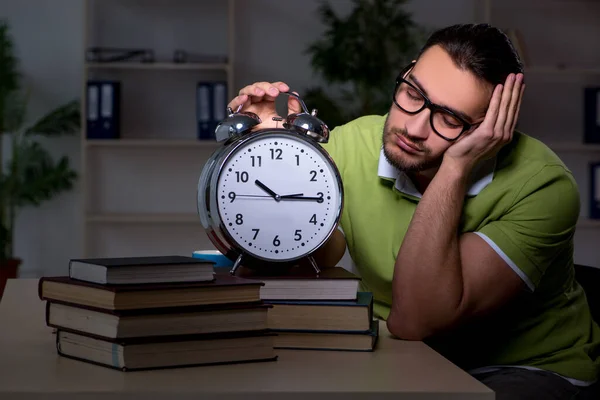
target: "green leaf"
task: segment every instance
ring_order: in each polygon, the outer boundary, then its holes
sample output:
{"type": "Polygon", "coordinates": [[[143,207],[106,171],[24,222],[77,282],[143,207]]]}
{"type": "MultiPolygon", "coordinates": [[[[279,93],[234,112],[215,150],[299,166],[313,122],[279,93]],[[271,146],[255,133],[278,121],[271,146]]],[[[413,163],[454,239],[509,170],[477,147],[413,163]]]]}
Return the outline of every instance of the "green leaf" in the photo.
{"type": "MultiPolygon", "coordinates": [[[[391,93],[397,73],[415,57],[423,41],[422,28],[415,24],[410,13],[403,8],[407,0],[353,0],[354,8],[350,13],[342,17],[336,14],[330,3],[322,1],[318,9],[318,16],[326,28],[322,37],[310,44],[304,52],[310,56],[311,64],[316,73],[320,75],[331,85],[341,86],[345,122],[362,115],[387,113],[391,104],[391,93]]],[[[321,116],[329,125],[330,116],[322,112],[321,116]]],[[[337,118],[338,114],[330,117],[337,118]]]]}
{"type": "Polygon", "coordinates": [[[72,188],[77,175],[70,167],[68,158],[64,156],[55,162],[47,151],[37,142],[30,140],[24,139],[18,143],[18,157],[13,157],[10,168],[11,174],[8,182],[10,202],[16,207],[27,205],[39,206],[42,202],[50,199],[56,195],[72,188]]]}
{"type": "Polygon", "coordinates": [[[25,132],[26,135],[31,135],[36,134],[48,136],[57,136],[65,134],[71,134],[77,132],[80,127],[80,106],[78,101],[74,100],[51,111],[38,120],[32,127],[28,128],[25,132]]]}
{"type": "Polygon", "coordinates": [[[9,94],[6,98],[6,101],[3,110],[4,132],[9,133],[16,133],[21,129],[25,121],[27,112],[27,100],[25,96],[16,91],[9,94]]]}

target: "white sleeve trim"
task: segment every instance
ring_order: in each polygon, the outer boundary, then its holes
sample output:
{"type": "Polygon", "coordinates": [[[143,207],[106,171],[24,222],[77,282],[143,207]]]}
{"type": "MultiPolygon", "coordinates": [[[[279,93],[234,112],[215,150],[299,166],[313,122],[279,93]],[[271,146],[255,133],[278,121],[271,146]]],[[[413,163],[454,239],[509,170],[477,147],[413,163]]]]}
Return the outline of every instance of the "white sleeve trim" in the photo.
{"type": "Polygon", "coordinates": [[[532,292],[535,290],[535,286],[529,278],[498,246],[488,237],[484,234],[480,232],[473,232],[479,236],[491,246],[494,250],[510,267],[525,283],[532,292]]]}

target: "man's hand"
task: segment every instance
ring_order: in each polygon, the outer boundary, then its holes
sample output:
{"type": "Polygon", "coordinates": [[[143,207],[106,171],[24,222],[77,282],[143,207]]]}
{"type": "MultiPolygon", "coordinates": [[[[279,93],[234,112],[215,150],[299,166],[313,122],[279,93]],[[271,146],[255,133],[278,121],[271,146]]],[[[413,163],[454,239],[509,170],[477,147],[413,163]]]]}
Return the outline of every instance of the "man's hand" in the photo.
{"type": "MultiPolygon", "coordinates": [[[[280,93],[289,91],[289,86],[283,82],[256,82],[241,89],[236,97],[232,99],[228,106],[235,111],[242,104],[242,111],[249,111],[258,115],[262,122],[253,129],[276,128],[278,123],[271,118],[275,117],[281,118],[276,112],[275,100],[280,93]]],[[[292,96],[288,96],[288,114],[302,112],[301,106],[297,99],[292,96]]]]}
{"type": "Polygon", "coordinates": [[[463,172],[468,172],[478,161],[492,157],[506,144],[512,140],[514,129],[517,121],[522,98],[525,86],[523,82],[523,74],[509,74],[504,85],[497,85],[493,92],[485,118],[479,126],[471,133],[464,136],[448,149],[444,155],[443,164],[450,164],[463,172]]]}

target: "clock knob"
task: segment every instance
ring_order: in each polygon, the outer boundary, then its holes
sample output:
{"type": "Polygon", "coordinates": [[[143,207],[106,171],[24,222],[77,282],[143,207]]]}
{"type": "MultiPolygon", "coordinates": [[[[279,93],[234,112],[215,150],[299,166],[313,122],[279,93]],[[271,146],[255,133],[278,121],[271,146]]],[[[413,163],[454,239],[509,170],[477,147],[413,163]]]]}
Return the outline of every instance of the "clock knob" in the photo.
{"type": "Polygon", "coordinates": [[[215,132],[216,142],[222,142],[234,138],[240,137],[245,134],[250,132],[253,127],[261,123],[261,120],[258,115],[252,112],[239,112],[242,106],[241,104],[235,112],[229,107],[227,108],[228,116],[217,125],[215,132]]]}
{"type": "Polygon", "coordinates": [[[309,113],[302,99],[294,93],[281,93],[296,97],[300,103],[303,109],[303,112],[291,114],[287,116],[283,125],[287,129],[292,129],[299,133],[306,135],[321,143],[327,143],[329,139],[329,129],[327,125],[317,117],[317,110],[313,109],[311,113],[309,113]]]}

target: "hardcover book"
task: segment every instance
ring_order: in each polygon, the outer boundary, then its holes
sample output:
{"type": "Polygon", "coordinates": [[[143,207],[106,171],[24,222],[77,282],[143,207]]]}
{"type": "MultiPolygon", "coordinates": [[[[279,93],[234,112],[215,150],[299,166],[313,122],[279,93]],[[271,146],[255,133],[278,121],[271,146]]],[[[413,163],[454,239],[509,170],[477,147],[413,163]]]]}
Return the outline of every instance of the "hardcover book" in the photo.
{"type": "Polygon", "coordinates": [[[110,310],[127,310],[172,307],[195,306],[213,304],[252,302],[260,302],[260,289],[264,284],[259,281],[247,279],[226,275],[215,275],[215,280],[208,282],[138,284],[105,285],[73,279],[67,276],[51,277],[43,277],[39,279],[38,294],[41,300],[57,301],[110,310]]]}
{"type": "Polygon", "coordinates": [[[262,303],[240,303],[184,307],[116,311],[52,301],[46,303],[46,325],[61,330],[108,339],[120,339],[140,337],[166,336],[260,330],[268,329],[267,313],[270,306],[262,303]]]}
{"type": "MultiPolygon", "coordinates": [[[[266,300],[356,300],[361,278],[342,267],[324,268],[318,276],[313,269],[306,268],[293,268],[289,271],[276,275],[261,275],[246,267],[240,267],[235,276],[262,281],[264,285],[260,292],[261,299],[266,300]]],[[[226,268],[215,269],[227,271],[217,271],[217,275],[228,273],[226,268]]]]}
{"type": "Polygon", "coordinates": [[[138,284],[147,283],[180,282],[209,281],[214,279],[214,263],[206,259],[174,255],[161,256],[133,257],[73,259],[69,261],[69,276],[74,279],[101,284],[138,284]]]}
{"type": "Polygon", "coordinates": [[[277,357],[273,345],[274,335],[265,331],[239,332],[224,334],[215,334],[152,338],[139,338],[128,340],[108,340],[96,337],[58,330],[56,334],[56,347],[59,355],[73,359],[124,371],[206,365],[266,361],[275,361],[277,357]]]}
{"type": "Polygon", "coordinates": [[[379,320],[372,320],[370,331],[364,332],[328,331],[276,331],[277,335],[275,338],[275,348],[284,349],[307,350],[321,350],[354,351],[372,351],[375,349],[379,335],[379,320]]]}
{"type": "Polygon", "coordinates": [[[371,292],[358,292],[356,300],[335,300],[331,301],[319,300],[312,301],[302,300],[265,300],[271,307],[268,311],[268,325],[271,330],[306,330],[325,331],[330,330],[352,332],[364,332],[370,330],[373,317],[373,296],[371,292]]]}

